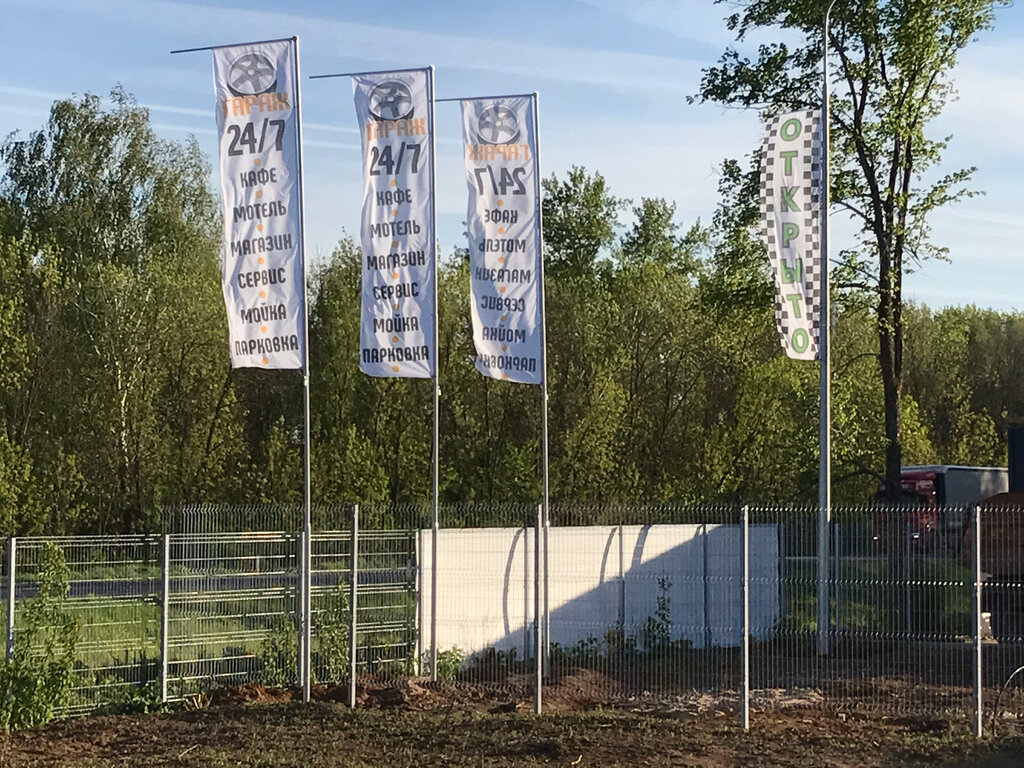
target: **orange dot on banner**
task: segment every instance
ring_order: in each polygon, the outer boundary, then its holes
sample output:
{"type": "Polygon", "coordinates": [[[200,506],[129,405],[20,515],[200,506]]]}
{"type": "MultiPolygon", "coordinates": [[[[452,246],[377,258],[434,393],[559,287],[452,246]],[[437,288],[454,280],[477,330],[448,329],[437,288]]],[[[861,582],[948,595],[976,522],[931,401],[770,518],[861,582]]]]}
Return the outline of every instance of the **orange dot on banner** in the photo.
{"type": "Polygon", "coordinates": [[[501,323],[502,322],[505,322],[506,318],[506,316],[505,315],[501,315],[499,319],[501,323]]]}
{"type": "Polygon", "coordinates": [[[504,293],[506,289],[506,287],[504,286],[500,286],[498,289],[499,293],[504,293]]]}
{"type": "Polygon", "coordinates": [[[502,378],[504,379],[508,379],[509,377],[507,373],[502,373],[502,378]]]}
{"type": "Polygon", "coordinates": [[[393,241],[391,245],[392,248],[396,248],[399,247],[399,243],[397,241],[393,241]]]}
{"type": "Polygon", "coordinates": [[[399,304],[397,303],[393,303],[393,309],[397,311],[399,308],[399,304]]]}
{"type": "Polygon", "coordinates": [[[397,343],[399,340],[400,339],[396,336],[392,336],[391,340],[393,343],[397,343]]]}
{"type": "Polygon", "coordinates": [[[507,352],[508,350],[508,349],[507,345],[502,345],[501,349],[503,352],[507,352]]]}
{"type": "Polygon", "coordinates": [[[391,179],[389,183],[391,187],[392,186],[396,186],[397,183],[395,179],[391,179]]]}
{"type": "Polygon", "coordinates": [[[256,228],[257,230],[262,232],[264,228],[264,226],[261,222],[260,224],[257,224],[256,228]]]}
{"type": "Polygon", "coordinates": [[[498,232],[500,234],[504,234],[505,230],[505,228],[503,227],[499,227],[498,232]]]}
{"type": "Polygon", "coordinates": [[[393,272],[391,276],[392,276],[392,278],[397,280],[399,277],[399,273],[397,272],[393,272]]]}
{"type": "Polygon", "coordinates": [[[263,192],[262,190],[258,190],[254,193],[257,198],[261,198],[263,196],[263,192]]]}
{"type": "Polygon", "coordinates": [[[261,361],[263,365],[268,365],[269,363],[269,361],[267,357],[263,357],[261,361]]]}
{"type": "Polygon", "coordinates": [[[266,297],[266,291],[260,291],[259,296],[261,299],[265,299],[266,297]]]}
{"type": "Polygon", "coordinates": [[[499,257],[498,260],[498,262],[503,264],[505,262],[505,258],[503,257],[499,257]]]}
{"type": "Polygon", "coordinates": [[[260,329],[260,332],[265,334],[266,332],[267,334],[267,326],[263,325],[260,329]]]}
{"type": "Polygon", "coordinates": [[[258,166],[261,164],[261,160],[258,158],[257,158],[253,160],[254,166],[258,166]]]}
{"type": "Polygon", "coordinates": [[[258,264],[263,265],[265,262],[265,258],[263,257],[259,257],[258,260],[258,264]]]}
{"type": "Polygon", "coordinates": [[[396,373],[399,371],[399,367],[397,366],[392,366],[392,371],[396,373]]]}
{"type": "Polygon", "coordinates": [[[498,201],[497,199],[497,205],[499,206],[503,206],[504,203],[503,200],[499,199],[498,201]]]}
{"type": "Polygon", "coordinates": [[[397,210],[392,209],[394,210],[391,211],[391,216],[393,217],[397,216],[397,210]]]}

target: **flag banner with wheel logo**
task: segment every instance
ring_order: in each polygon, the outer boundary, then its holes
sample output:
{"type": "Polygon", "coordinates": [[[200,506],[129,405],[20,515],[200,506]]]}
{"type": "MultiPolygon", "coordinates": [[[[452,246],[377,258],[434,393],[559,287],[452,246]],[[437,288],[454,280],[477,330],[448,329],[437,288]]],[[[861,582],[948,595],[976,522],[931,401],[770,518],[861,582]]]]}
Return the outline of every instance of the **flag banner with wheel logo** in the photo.
{"type": "Polygon", "coordinates": [[[363,148],[364,193],[361,223],[362,269],[362,305],[359,358],[360,370],[374,377],[431,378],[435,373],[434,326],[435,320],[435,249],[433,211],[432,105],[427,69],[352,76],[355,106],[363,148]]]}
{"type": "Polygon", "coordinates": [[[219,166],[224,216],[222,254],[222,286],[228,319],[231,366],[273,369],[302,369],[305,341],[303,266],[300,231],[301,182],[298,159],[298,116],[295,105],[294,41],[282,41],[217,48],[213,52],[214,82],[219,143],[219,166]]]}
{"type": "Polygon", "coordinates": [[[817,109],[776,116],[768,124],[761,157],[760,202],[764,223],[763,235],[775,278],[776,293],[775,312],[782,347],[790,358],[815,361],[818,357],[818,338],[821,295],[821,256],[820,237],[822,142],[820,131],[820,113],[817,109]]]}
{"type": "Polygon", "coordinates": [[[463,133],[467,185],[469,191],[467,219],[470,260],[470,299],[477,370],[484,375],[501,380],[531,384],[542,384],[543,342],[541,308],[542,285],[540,227],[537,193],[537,143],[532,96],[462,100],[463,133]]]}

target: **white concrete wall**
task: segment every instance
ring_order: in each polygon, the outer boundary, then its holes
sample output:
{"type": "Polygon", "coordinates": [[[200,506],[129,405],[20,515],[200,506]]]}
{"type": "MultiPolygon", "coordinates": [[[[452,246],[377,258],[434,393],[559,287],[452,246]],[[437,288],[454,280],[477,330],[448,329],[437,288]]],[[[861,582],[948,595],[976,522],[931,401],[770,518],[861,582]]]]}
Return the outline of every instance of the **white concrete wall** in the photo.
{"type": "MultiPolygon", "coordinates": [[[[591,637],[602,639],[607,631],[619,627],[642,642],[642,630],[656,613],[660,593],[669,600],[672,639],[688,639],[695,647],[739,645],[740,635],[740,527],[733,525],[655,525],[635,526],[552,527],[549,532],[549,605],[552,641],[566,647],[591,637]]],[[[490,647],[502,650],[516,649],[520,658],[532,656],[534,608],[534,554],[536,545],[533,529],[441,529],[438,542],[438,650],[456,646],[471,654],[490,647]]],[[[774,525],[750,526],[750,611],[752,636],[760,640],[769,637],[780,614],[778,528],[774,525]]],[[[428,649],[431,605],[431,531],[420,532],[420,643],[428,649]]]]}

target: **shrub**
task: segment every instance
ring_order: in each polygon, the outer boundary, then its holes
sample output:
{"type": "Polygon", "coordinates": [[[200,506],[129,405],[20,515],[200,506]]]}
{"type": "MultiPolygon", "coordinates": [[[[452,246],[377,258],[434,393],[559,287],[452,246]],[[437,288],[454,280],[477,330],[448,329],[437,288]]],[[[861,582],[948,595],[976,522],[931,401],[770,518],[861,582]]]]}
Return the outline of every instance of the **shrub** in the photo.
{"type": "Polygon", "coordinates": [[[465,659],[465,652],[456,646],[437,653],[437,675],[438,679],[447,681],[454,680],[460,670],[465,659]]]}
{"type": "Polygon", "coordinates": [[[275,687],[286,687],[294,682],[297,677],[297,633],[295,623],[290,617],[278,614],[271,619],[267,636],[263,640],[258,656],[260,668],[257,678],[264,685],[275,687]]]}
{"type": "Polygon", "coordinates": [[[0,726],[6,731],[42,725],[67,709],[74,677],[74,668],[78,631],[77,623],[67,610],[69,573],[61,550],[48,542],[41,548],[38,578],[38,594],[27,602],[23,615],[23,621],[15,635],[12,659],[0,662],[0,726]]]}

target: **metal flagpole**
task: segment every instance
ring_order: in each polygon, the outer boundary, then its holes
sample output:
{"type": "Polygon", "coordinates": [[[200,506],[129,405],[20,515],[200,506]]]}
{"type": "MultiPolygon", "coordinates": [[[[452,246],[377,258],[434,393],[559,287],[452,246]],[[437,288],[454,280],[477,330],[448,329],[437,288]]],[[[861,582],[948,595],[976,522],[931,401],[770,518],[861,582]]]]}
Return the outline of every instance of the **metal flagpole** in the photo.
{"type": "Polygon", "coordinates": [[[223,48],[235,47],[247,45],[261,45],[279,42],[294,41],[298,40],[297,36],[292,37],[278,38],[246,42],[244,43],[236,43],[197,47],[182,49],[178,49],[170,51],[172,55],[177,54],[206,51],[211,51],[223,48]]]}
{"type": "Polygon", "coordinates": [[[482,96],[470,97],[453,97],[438,99],[435,100],[436,103],[451,102],[476,101],[485,101],[501,99],[522,98],[529,98],[534,99],[535,109],[536,105],[537,92],[527,93],[506,94],[482,96]]]}
{"type": "Polygon", "coordinates": [[[550,672],[550,640],[548,532],[550,525],[549,502],[549,446],[548,423],[548,392],[545,289],[544,272],[542,196],[539,129],[539,93],[533,92],[533,108],[536,169],[535,176],[535,195],[538,225],[537,232],[538,273],[540,277],[541,345],[541,402],[542,408],[541,423],[542,499],[544,528],[543,545],[544,558],[543,567],[543,649],[545,674],[550,672]]]}
{"type": "Polygon", "coordinates": [[[430,630],[431,636],[431,680],[437,681],[437,610],[439,511],[439,400],[440,396],[438,351],[440,314],[438,308],[438,277],[435,230],[436,224],[435,191],[435,181],[434,177],[436,144],[434,126],[434,67],[430,65],[428,77],[429,88],[428,127],[431,145],[430,150],[430,205],[431,231],[434,241],[431,245],[434,266],[433,297],[434,310],[433,339],[434,356],[432,447],[432,516],[431,601],[432,605],[430,630]]]}
{"type": "Polygon", "coordinates": [[[303,592],[302,620],[303,642],[302,685],[304,702],[310,702],[311,686],[311,641],[312,601],[311,597],[312,535],[311,506],[311,449],[309,359],[308,313],[308,290],[306,268],[307,259],[305,237],[304,214],[305,206],[303,184],[301,103],[300,99],[301,81],[299,65],[299,38],[295,35],[293,52],[296,80],[295,102],[297,137],[297,160],[300,202],[299,217],[299,239],[302,257],[303,315],[304,358],[302,373],[303,382],[304,444],[303,467],[303,533],[305,540],[302,568],[303,592]]]}
{"type": "MultiPolygon", "coordinates": [[[[538,603],[536,644],[539,663],[543,662],[543,673],[548,674],[550,663],[550,649],[549,572],[549,554],[548,550],[550,521],[549,507],[548,410],[546,347],[546,314],[544,292],[543,233],[543,220],[541,198],[541,175],[539,137],[539,93],[533,92],[469,97],[454,97],[439,99],[432,99],[432,103],[442,102],[490,101],[517,98],[528,98],[532,100],[535,162],[536,168],[534,181],[537,224],[536,230],[537,272],[540,281],[541,383],[542,416],[541,427],[542,503],[538,510],[540,517],[536,539],[538,569],[537,599],[538,603]]],[[[437,613],[435,600],[431,612],[432,620],[431,631],[434,632],[433,616],[437,613]]],[[[436,563],[436,545],[431,559],[436,563]]],[[[432,653],[436,653],[436,644],[432,641],[432,653]]],[[[431,572],[436,574],[436,566],[431,572]]]]}
{"type": "Polygon", "coordinates": [[[830,96],[828,58],[829,34],[829,15],[836,0],[830,0],[824,14],[823,25],[822,143],[821,240],[819,343],[819,504],[818,527],[817,600],[817,642],[819,654],[827,654],[829,650],[829,551],[831,512],[831,389],[829,333],[830,325],[829,278],[829,250],[828,233],[830,198],[830,126],[829,122],[830,96]]]}
{"type": "Polygon", "coordinates": [[[431,563],[430,662],[432,680],[437,680],[437,560],[439,517],[439,364],[437,357],[439,339],[438,284],[438,273],[436,247],[435,164],[436,141],[434,135],[434,66],[399,69],[373,70],[313,75],[309,79],[321,79],[377,75],[408,71],[426,71],[428,75],[428,89],[429,93],[427,118],[430,146],[429,166],[430,174],[430,219],[433,241],[430,246],[433,257],[434,281],[433,293],[434,311],[433,337],[434,357],[434,368],[432,402],[433,406],[431,502],[432,514],[431,563]]]}
{"type": "Polygon", "coordinates": [[[296,157],[300,203],[299,208],[299,242],[301,257],[303,301],[303,358],[301,370],[302,374],[304,423],[303,428],[304,441],[303,454],[303,527],[299,566],[300,576],[300,646],[298,671],[303,691],[303,701],[308,702],[310,698],[311,672],[310,668],[311,612],[311,496],[310,473],[310,419],[308,311],[308,289],[306,275],[306,252],[304,214],[304,192],[302,180],[302,128],[300,95],[301,83],[299,64],[299,36],[287,37],[247,42],[172,50],[170,54],[176,54],[215,50],[246,45],[257,45],[289,41],[293,43],[293,59],[295,70],[296,157]]]}

